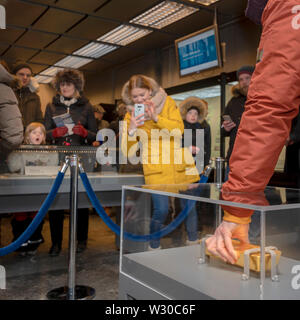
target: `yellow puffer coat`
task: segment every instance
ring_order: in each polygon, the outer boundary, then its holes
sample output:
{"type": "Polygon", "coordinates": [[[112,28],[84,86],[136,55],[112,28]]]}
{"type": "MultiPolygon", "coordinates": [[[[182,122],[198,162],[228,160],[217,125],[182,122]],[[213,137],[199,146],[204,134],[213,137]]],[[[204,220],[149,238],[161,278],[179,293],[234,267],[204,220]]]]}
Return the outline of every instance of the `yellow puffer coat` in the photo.
{"type": "Polygon", "coordinates": [[[144,125],[140,127],[132,137],[128,136],[128,129],[131,115],[128,111],[123,120],[128,124],[123,126],[121,147],[123,154],[128,156],[129,160],[137,151],[140,143],[142,152],[140,157],[142,161],[145,180],[146,185],[154,185],[187,184],[199,181],[199,175],[194,163],[191,153],[188,150],[181,147],[181,142],[184,126],[179,110],[174,100],[170,97],[166,97],[161,111],[158,115],[158,120],[156,123],[152,120],[145,121],[144,125]]]}

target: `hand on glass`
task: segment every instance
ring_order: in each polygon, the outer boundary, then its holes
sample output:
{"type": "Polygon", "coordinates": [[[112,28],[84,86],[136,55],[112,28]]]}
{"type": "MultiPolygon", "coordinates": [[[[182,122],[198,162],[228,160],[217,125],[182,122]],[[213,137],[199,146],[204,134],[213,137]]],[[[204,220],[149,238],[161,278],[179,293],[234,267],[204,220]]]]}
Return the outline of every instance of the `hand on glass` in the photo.
{"type": "Polygon", "coordinates": [[[239,239],[243,243],[249,243],[248,232],[249,228],[249,224],[238,224],[231,222],[223,221],[216,230],[213,236],[206,240],[206,247],[209,252],[214,255],[220,257],[223,261],[232,263],[233,265],[237,260],[237,256],[232,244],[232,238],[239,239]]]}
{"type": "Polygon", "coordinates": [[[229,132],[230,131],[235,127],[236,127],[236,124],[232,121],[225,120],[224,122],[223,120],[222,126],[225,130],[225,131],[229,132]]]}

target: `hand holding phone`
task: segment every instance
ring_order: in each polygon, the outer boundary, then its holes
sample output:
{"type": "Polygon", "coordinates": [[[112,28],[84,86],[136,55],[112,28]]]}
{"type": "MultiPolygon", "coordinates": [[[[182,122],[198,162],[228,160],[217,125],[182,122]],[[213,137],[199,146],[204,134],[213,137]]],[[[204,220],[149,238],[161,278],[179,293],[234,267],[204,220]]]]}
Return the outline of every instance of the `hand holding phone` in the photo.
{"type": "Polygon", "coordinates": [[[236,128],[236,124],[234,123],[229,115],[224,115],[222,116],[224,120],[224,121],[222,125],[222,129],[223,127],[227,132],[231,131],[235,126],[236,128]]]}
{"type": "Polygon", "coordinates": [[[137,119],[139,120],[139,124],[144,124],[145,105],[143,104],[135,104],[134,107],[134,116],[136,119],[139,115],[140,117],[137,119]],[[141,116],[142,115],[144,116],[141,116]]]}
{"type": "Polygon", "coordinates": [[[225,115],[227,114],[223,115],[224,122],[225,121],[232,122],[232,120],[230,116],[231,115],[225,115]]]}

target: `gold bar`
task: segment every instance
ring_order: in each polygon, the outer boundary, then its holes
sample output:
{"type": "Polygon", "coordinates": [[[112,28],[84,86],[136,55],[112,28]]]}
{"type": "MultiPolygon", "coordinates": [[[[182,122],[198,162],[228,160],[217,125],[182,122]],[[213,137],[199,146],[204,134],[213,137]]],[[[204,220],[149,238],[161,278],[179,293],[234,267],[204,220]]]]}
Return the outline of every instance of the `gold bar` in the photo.
{"type": "MultiPolygon", "coordinates": [[[[240,241],[236,240],[232,240],[232,242],[233,246],[238,258],[235,264],[234,265],[244,268],[244,253],[246,250],[253,249],[260,249],[260,246],[251,244],[249,243],[243,243],[243,245],[240,241]]],[[[249,257],[249,266],[250,270],[257,272],[260,272],[261,268],[260,252],[255,252],[257,253],[251,253],[249,257]]],[[[265,257],[265,270],[270,271],[271,269],[271,254],[266,252],[265,257]]],[[[276,255],[276,265],[278,265],[281,254],[281,251],[277,250],[274,250],[276,255]]],[[[212,254],[206,249],[206,255],[210,256],[211,257],[219,259],[223,261],[221,258],[216,256],[212,254]]]]}

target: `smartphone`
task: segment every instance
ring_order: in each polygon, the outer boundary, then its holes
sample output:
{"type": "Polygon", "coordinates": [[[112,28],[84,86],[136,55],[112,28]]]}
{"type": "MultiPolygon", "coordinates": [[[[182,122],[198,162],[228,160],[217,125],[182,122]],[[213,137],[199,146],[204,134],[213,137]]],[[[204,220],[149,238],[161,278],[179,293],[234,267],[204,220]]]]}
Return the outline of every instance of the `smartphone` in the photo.
{"type": "MultiPolygon", "coordinates": [[[[145,105],[143,104],[135,104],[134,107],[134,116],[136,117],[140,115],[145,113],[145,105]]],[[[142,120],[145,118],[143,117],[140,119],[142,120]]],[[[141,122],[142,125],[145,122],[141,122]]]]}
{"type": "Polygon", "coordinates": [[[223,119],[226,121],[232,122],[232,120],[230,116],[228,115],[223,115],[223,119]]]}

